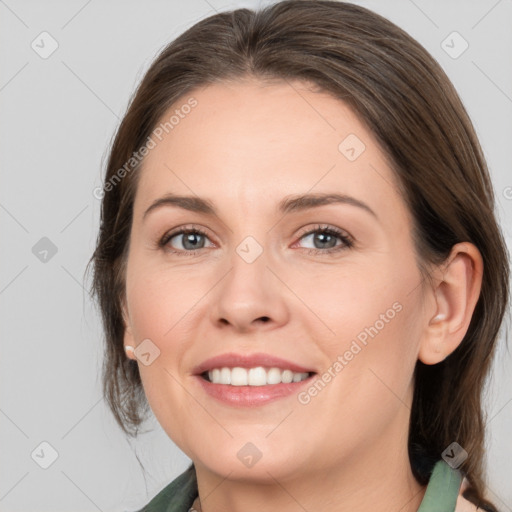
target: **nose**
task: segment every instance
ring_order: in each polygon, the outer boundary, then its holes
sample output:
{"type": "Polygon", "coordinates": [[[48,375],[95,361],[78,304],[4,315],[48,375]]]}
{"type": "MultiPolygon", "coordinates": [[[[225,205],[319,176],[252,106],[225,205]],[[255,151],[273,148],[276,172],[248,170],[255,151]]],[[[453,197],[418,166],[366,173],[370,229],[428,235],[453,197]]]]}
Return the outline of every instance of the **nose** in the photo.
{"type": "Polygon", "coordinates": [[[289,310],[287,306],[285,294],[286,287],[277,275],[276,269],[269,269],[265,250],[252,264],[247,262],[235,252],[230,261],[230,269],[215,287],[211,296],[211,319],[218,328],[234,330],[238,332],[249,332],[256,329],[273,329],[286,323],[289,318],[289,310]]]}

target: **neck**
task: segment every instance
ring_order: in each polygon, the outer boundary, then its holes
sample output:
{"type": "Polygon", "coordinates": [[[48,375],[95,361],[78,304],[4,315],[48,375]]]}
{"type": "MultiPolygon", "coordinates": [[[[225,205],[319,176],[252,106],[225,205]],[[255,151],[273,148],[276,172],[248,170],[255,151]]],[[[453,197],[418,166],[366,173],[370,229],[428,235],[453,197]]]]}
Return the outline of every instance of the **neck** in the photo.
{"type": "MultiPolygon", "coordinates": [[[[310,511],[333,512],[347,511],[354,512],[417,512],[426,490],[426,486],[421,486],[415,479],[411,469],[407,446],[413,387],[412,382],[401,405],[397,405],[396,413],[390,416],[391,420],[387,423],[366,431],[365,438],[353,438],[351,442],[328,440],[331,446],[322,451],[316,450],[307,459],[290,461],[286,464],[272,464],[269,458],[262,458],[250,471],[249,479],[246,472],[236,474],[237,468],[222,475],[213,471],[200,461],[195,461],[200,507],[196,510],[204,512],[248,512],[255,509],[261,512],[295,512],[310,511]]],[[[301,450],[297,450],[297,458],[302,455],[301,450]]]]}
{"type": "Polygon", "coordinates": [[[407,436],[398,437],[404,442],[401,449],[397,449],[396,444],[390,443],[388,435],[382,435],[375,445],[344,459],[342,463],[309,472],[300,472],[296,469],[292,476],[273,478],[272,470],[265,472],[268,477],[256,482],[216,474],[197,461],[196,465],[199,499],[193,504],[198,512],[246,512],[256,509],[260,512],[289,512],[308,511],[337,512],[344,510],[352,512],[373,512],[377,509],[381,512],[416,512],[423,498],[426,488],[418,483],[412,474],[407,449],[407,436]]]}

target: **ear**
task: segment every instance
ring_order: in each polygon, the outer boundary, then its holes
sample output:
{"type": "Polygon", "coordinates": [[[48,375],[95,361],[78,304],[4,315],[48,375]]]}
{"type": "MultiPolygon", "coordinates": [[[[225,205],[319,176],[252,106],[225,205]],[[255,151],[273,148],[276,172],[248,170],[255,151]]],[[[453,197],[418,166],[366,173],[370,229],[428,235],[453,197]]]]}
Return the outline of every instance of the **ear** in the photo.
{"type": "Polygon", "coordinates": [[[427,314],[418,356],[419,360],[428,365],[436,364],[442,361],[454,351],[462,341],[468,329],[472,315],[480,294],[483,270],[483,261],[480,253],[474,244],[465,242],[454,245],[446,262],[436,271],[435,286],[432,290],[432,301],[435,305],[427,314]]]}
{"type": "Polygon", "coordinates": [[[123,343],[124,344],[125,352],[128,358],[136,360],[133,350],[134,347],[136,347],[135,341],[132,333],[130,321],[128,311],[124,297],[121,303],[121,305],[123,320],[125,327],[123,343]]]}

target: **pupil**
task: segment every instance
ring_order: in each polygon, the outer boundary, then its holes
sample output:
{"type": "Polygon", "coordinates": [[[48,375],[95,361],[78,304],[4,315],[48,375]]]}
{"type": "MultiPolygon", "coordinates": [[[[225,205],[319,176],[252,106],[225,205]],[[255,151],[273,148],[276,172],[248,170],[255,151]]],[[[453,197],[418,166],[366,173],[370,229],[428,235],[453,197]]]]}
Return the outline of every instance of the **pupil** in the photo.
{"type": "Polygon", "coordinates": [[[190,249],[196,249],[198,246],[197,241],[198,237],[199,237],[203,236],[197,233],[190,233],[185,236],[184,247],[190,249]],[[192,244],[192,245],[187,247],[188,244],[192,244]]]}
{"type": "MultiPolygon", "coordinates": [[[[317,233],[314,238],[315,242],[319,243],[321,247],[325,247],[327,245],[330,247],[334,247],[332,244],[333,240],[335,243],[335,238],[331,235],[327,233],[317,233]],[[331,243],[329,246],[329,241],[331,243]]],[[[184,247],[190,249],[196,249],[198,246],[198,240],[202,235],[198,233],[190,233],[185,236],[184,247]]]]}
{"type": "MultiPolygon", "coordinates": [[[[335,240],[333,236],[327,233],[318,233],[315,237],[315,242],[318,241],[319,241],[320,245],[328,243],[328,239],[327,241],[326,238],[331,239],[330,241],[334,241],[335,243],[335,240]]],[[[335,246],[331,244],[329,247],[333,247],[335,246]]]]}

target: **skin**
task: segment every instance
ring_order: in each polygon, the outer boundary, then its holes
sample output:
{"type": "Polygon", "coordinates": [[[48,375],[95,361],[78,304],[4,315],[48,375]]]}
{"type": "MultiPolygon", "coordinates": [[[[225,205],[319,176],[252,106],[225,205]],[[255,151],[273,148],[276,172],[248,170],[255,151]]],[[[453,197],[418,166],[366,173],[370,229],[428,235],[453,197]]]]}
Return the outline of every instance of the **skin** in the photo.
{"type": "MultiPolygon", "coordinates": [[[[472,243],[456,244],[444,266],[433,269],[434,285],[429,287],[420,275],[411,236],[412,218],[395,185],[395,176],[375,139],[346,104],[301,82],[265,84],[255,80],[215,84],[192,92],[198,104],[146,157],[136,195],[126,275],[125,345],[136,346],[147,337],[160,349],[160,356],[147,366],[138,361],[144,389],[152,410],[168,436],[195,462],[201,506],[204,511],[371,511],[416,511],[426,490],[413,477],[407,451],[407,437],[416,360],[435,365],[458,347],[468,327],[481,286],[482,258],[472,243]],[[344,353],[362,330],[374,324],[396,302],[403,308],[305,405],[295,395],[255,408],[233,408],[207,396],[192,375],[192,368],[208,358],[227,352],[269,353],[316,370],[320,376],[344,353]],[[276,207],[285,196],[309,193],[344,193],[368,204],[378,218],[351,204],[331,204],[283,214],[276,207]],[[168,192],[208,199],[218,211],[213,217],[174,206],[157,207],[142,220],[147,207],[168,192]],[[158,248],[157,241],[172,229],[192,225],[207,231],[195,255],[186,254],[181,234],[169,241],[166,249],[158,248]],[[350,249],[335,237],[338,252],[329,253],[307,233],[319,224],[341,229],[355,241],[350,249]],[[264,251],[253,263],[246,263],[235,250],[246,236],[252,236],[264,251]],[[367,148],[351,162],[337,148],[349,134],[356,134],[367,148]],[[250,441],[263,455],[250,469],[240,462],[236,453],[250,441]]],[[[170,108],[165,119],[189,97],[170,108]]]]}

